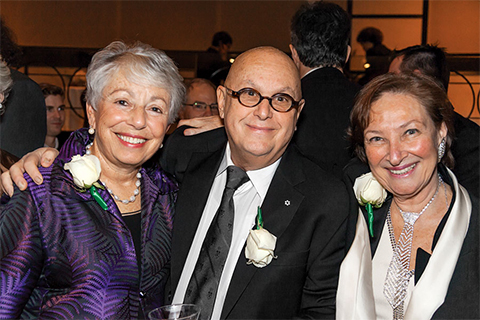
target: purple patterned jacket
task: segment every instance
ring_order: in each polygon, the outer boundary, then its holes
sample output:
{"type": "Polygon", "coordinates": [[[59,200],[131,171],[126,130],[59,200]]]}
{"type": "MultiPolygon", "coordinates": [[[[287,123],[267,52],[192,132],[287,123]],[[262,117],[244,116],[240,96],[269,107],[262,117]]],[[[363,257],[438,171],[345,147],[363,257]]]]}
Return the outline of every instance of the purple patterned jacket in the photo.
{"type": "Polygon", "coordinates": [[[136,254],[131,234],[122,220],[121,215],[111,196],[104,190],[97,190],[108,205],[108,210],[104,211],[88,192],[82,193],[77,191],[69,173],[63,170],[63,164],[76,154],[84,154],[88,138],[86,131],[81,129],[73,134],[66,143],[60,155],[50,168],[41,168],[45,182],[38,187],[27,175],[28,189],[24,192],[16,191],[12,198],[0,206],[0,319],[33,318],[58,319],[122,319],[137,318],[141,307],[145,315],[152,309],[163,304],[164,289],[170,270],[172,222],[177,191],[177,185],[160,169],[142,169],[142,209],[141,216],[142,234],[141,271],[137,266],[136,254]]]}

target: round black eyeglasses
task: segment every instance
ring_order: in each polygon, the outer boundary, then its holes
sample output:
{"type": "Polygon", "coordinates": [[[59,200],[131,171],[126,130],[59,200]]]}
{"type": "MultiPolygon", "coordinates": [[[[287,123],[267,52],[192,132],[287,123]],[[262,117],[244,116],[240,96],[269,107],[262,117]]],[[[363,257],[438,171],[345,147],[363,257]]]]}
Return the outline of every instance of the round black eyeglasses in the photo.
{"type": "Polygon", "coordinates": [[[250,88],[244,88],[237,91],[225,87],[228,94],[237,99],[243,106],[248,107],[254,107],[261,103],[262,100],[267,99],[270,105],[275,111],[280,112],[287,112],[293,108],[298,108],[300,101],[296,101],[289,95],[285,93],[278,93],[270,97],[262,96],[257,90],[250,88]]]}

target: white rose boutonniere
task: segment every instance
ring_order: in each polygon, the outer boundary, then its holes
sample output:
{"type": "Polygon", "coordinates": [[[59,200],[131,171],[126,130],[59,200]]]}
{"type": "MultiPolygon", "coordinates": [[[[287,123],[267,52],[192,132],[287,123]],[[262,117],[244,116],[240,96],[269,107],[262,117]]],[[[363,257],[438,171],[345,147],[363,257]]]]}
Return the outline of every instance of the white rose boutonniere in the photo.
{"type": "Polygon", "coordinates": [[[274,251],[276,244],[276,237],[263,228],[263,221],[260,207],[258,207],[257,221],[257,225],[256,229],[250,231],[249,235],[247,239],[245,250],[245,255],[247,259],[247,264],[252,264],[258,268],[262,268],[268,265],[272,260],[278,258],[274,255],[274,251]]]}
{"type": "Polygon", "coordinates": [[[82,156],[76,155],[72,157],[71,161],[64,164],[64,169],[70,171],[74,180],[74,182],[79,188],[83,188],[87,189],[91,187],[100,177],[101,169],[100,163],[97,157],[93,155],[86,155],[82,156]]]}
{"type": "Polygon", "coordinates": [[[368,221],[370,236],[373,237],[373,207],[380,208],[387,196],[387,192],[381,185],[374,177],[371,172],[361,176],[356,179],[353,187],[358,203],[366,207],[368,214],[368,221]]]}
{"type": "Polygon", "coordinates": [[[69,170],[73,178],[75,184],[78,188],[77,190],[81,192],[85,192],[89,190],[92,196],[105,211],[108,208],[105,202],[98,193],[97,188],[104,189],[98,182],[100,176],[101,170],[100,162],[96,156],[90,154],[82,156],[78,155],[73,156],[70,162],[64,164],[64,170],[69,170]]]}

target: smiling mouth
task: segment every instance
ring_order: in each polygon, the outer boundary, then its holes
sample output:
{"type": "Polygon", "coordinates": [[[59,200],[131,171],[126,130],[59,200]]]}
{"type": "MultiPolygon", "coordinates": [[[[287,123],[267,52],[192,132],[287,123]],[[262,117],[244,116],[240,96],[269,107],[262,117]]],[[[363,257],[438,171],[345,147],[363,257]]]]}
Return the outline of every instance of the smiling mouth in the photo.
{"type": "Polygon", "coordinates": [[[146,142],[146,139],[135,138],[121,135],[117,134],[118,137],[122,140],[128,143],[133,144],[141,144],[146,142]]]}
{"type": "Polygon", "coordinates": [[[249,125],[250,129],[251,129],[258,132],[268,132],[273,131],[273,129],[268,127],[261,127],[253,125],[249,125]]]}
{"type": "Polygon", "coordinates": [[[390,172],[396,175],[401,175],[407,173],[412,170],[413,170],[413,169],[416,165],[416,163],[412,164],[412,165],[400,170],[396,170],[390,169],[390,172]]]}

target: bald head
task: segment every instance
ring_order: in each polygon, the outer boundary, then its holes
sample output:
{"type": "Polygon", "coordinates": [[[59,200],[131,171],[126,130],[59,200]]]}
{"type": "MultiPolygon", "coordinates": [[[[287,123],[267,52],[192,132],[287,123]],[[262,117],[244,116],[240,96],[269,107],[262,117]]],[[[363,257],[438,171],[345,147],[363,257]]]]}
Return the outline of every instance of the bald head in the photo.
{"type": "Polygon", "coordinates": [[[245,52],[236,59],[229,72],[224,86],[219,86],[217,90],[217,97],[220,115],[223,119],[231,151],[231,158],[235,165],[247,170],[254,170],[263,168],[273,163],[283,155],[294,133],[297,121],[304,104],[301,95],[301,88],[299,74],[293,61],[284,53],[274,47],[259,47],[245,52]],[[285,112],[278,111],[272,107],[272,101],[290,101],[294,99],[289,110],[285,112]],[[258,97],[258,102],[254,107],[242,102],[240,96],[247,100],[252,97],[258,97]]]}
{"type": "Polygon", "coordinates": [[[248,50],[237,57],[232,65],[225,82],[225,86],[244,80],[250,77],[254,79],[263,77],[272,72],[282,73],[282,75],[287,77],[287,79],[283,79],[295,90],[295,95],[291,95],[297,100],[301,99],[301,86],[300,77],[297,69],[292,59],[283,52],[277,49],[277,48],[265,46],[266,47],[259,47],[248,50]]]}

